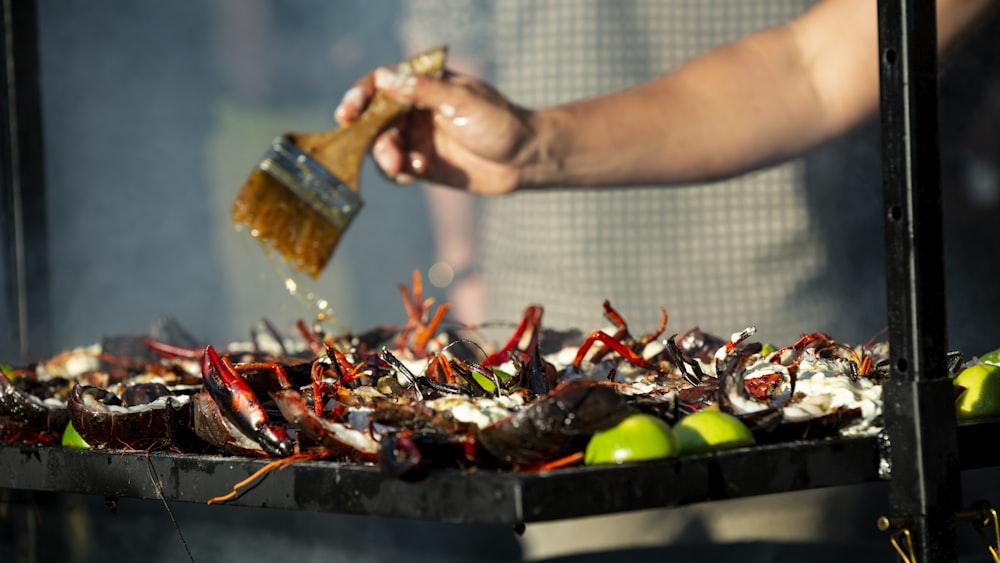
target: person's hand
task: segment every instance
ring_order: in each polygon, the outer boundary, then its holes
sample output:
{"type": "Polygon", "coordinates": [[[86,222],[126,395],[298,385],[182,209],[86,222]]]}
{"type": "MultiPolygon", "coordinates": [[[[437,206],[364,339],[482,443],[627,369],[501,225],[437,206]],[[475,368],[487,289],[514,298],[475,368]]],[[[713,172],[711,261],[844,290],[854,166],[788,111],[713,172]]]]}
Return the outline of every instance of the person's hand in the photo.
{"type": "Polygon", "coordinates": [[[520,167],[527,158],[534,132],[531,124],[532,112],[511,103],[494,89],[482,82],[469,77],[448,73],[440,80],[419,75],[398,73],[388,68],[379,68],[361,79],[345,95],[335,113],[338,123],[345,124],[355,120],[377,90],[391,98],[415,108],[377,138],[373,146],[373,158],[385,174],[396,182],[405,183],[420,180],[454,187],[485,195],[505,194],[517,188],[520,181],[520,167]]]}

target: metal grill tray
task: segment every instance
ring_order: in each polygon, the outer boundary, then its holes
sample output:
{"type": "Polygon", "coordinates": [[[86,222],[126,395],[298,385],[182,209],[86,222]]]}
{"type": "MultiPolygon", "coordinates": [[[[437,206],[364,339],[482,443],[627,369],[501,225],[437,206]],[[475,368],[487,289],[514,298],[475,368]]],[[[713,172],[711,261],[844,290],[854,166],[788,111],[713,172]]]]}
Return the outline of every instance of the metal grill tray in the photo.
{"type": "MultiPolygon", "coordinates": [[[[296,463],[270,473],[228,504],[244,506],[437,520],[446,522],[520,525],[528,523],[800,490],[878,481],[882,447],[878,436],[789,442],[658,461],[614,466],[582,466],[537,473],[485,471],[431,470],[421,480],[407,481],[385,475],[377,467],[350,463],[314,461],[296,463]]],[[[103,450],[72,450],[55,446],[0,445],[0,488],[67,492],[116,497],[158,499],[160,492],[165,500],[201,503],[230,491],[232,486],[266,465],[269,461],[226,456],[103,450]]],[[[1000,420],[991,419],[958,427],[961,468],[972,469],[1000,464],[1000,453],[989,447],[1000,428],[1000,420]]]]}

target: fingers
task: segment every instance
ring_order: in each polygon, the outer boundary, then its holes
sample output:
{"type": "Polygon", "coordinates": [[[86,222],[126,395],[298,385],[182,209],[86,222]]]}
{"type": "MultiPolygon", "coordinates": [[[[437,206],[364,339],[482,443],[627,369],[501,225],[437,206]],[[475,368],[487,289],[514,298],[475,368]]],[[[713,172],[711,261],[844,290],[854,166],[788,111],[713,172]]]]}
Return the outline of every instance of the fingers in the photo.
{"type": "Polygon", "coordinates": [[[376,163],[385,175],[396,183],[403,184],[414,182],[425,174],[427,169],[427,158],[418,151],[406,150],[403,145],[402,137],[398,128],[393,127],[377,137],[372,149],[372,156],[376,163]]]}
{"type": "Polygon", "coordinates": [[[374,87],[398,102],[429,110],[435,114],[450,118],[455,118],[460,105],[468,99],[469,93],[465,85],[456,79],[438,79],[410,73],[402,73],[386,67],[380,67],[373,72],[374,87]]]}
{"type": "Polygon", "coordinates": [[[357,119],[367,105],[374,94],[375,88],[374,78],[371,72],[358,81],[349,89],[344,94],[341,101],[335,110],[334,115],[335,120],[342,126],[357,119]]]}
{"type": "Polygon", "coordinates": [[[407,105],[415,105],[413,87],[417,84],[418,75],[398,71],[388,67],[380,67],[364,76],[349,89],[344,94],[341,101],[335,110],[334,115],[337,122],[342,125],[352,122],[358,117],[369,103],[377,88],[392,94],[391,97],[407,105]]]}
{"type": "Polygon", "coordinates": [[[373,72],[374,82],[374,86],[388,95],[397,101],[409,105],[414,105],[413,93],[418,80],[418,75],[410,73],[400,72],[397,70],[386,67],[379,67],[373,72]]]}
{"type": "Polygon", "coordinates": [[[376,163],[387,177],[392,178],[396,178],[402,170],[403,157],[402,154],[401,138],[397,128],[393,127],[378,136],[372,147],[372,157],[376,163]]]}

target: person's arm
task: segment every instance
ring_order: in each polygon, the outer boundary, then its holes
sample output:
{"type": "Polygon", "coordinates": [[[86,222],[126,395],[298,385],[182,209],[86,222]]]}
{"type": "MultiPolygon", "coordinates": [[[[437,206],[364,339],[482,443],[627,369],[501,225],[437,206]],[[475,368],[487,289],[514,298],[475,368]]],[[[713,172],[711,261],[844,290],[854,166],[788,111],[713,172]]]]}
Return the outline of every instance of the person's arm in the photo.
{"type": "MultiPolygon", "coordinates": [[[[635,88],[606,97],[536,112],[535,135],[519,185],[527,188],[554,185],[613,185],[623,183],[681,183],[726,177],[790,158],[856,126],[878,108],[878,47],[876,3],[869,0],[827,0],[784,26],[764,30],[698,57],[676,71],[635,88]]],[[[989,2],[976,0],[940,0],[939,5],[939,47],[946,50],[989,2]]]]}
{"type": "MultiPolygon", "coordinates": [[[[686,183],[727,177],[789,158],[850,129],[873,113],[878,103],[878,61],[876,4],[869,0],[825,0],[795,20],[709,51],[674,71],[641,85],[605,96],[535,111],[515,106],[485,83],[453,74],[442,80],[402,75],[381,68],[358,84],[369,97],[376,87],[388,95],[421,108],[400,125],[398,137],[382,136],[372,152],[385,173],[407,180],[414,176],[484,194],[560,186],[601,186],[686,183]]],[[[991,0],[938,0],[939,47],[946,49],[985,11],[991,0]]],[[[350,115],[360,107],[345,108],[341,114],[350,115]]]]}

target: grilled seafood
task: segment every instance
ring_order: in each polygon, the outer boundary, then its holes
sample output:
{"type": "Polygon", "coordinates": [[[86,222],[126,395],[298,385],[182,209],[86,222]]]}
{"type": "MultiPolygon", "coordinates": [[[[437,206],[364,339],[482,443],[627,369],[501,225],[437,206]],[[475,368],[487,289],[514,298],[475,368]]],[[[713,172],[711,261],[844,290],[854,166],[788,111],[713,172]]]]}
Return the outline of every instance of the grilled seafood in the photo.
{"type": "MultiPolygon", "coordinates": [[[[11,373],[12,377],[0,376],[0,440],[49,443],[59,441],[73,413],[83,415],[94,429],[105,423],[116,426],[110,433],[119,436],[118,447],[122,447],[135,437],[138,444],[153,444],[164,437],[138,437],[139,433],[151,434],[152,430],[142,431],[151,424],[145,419],[152,411],[165,406],[165,400],[152,407],[140,407],[140,403],[152,403],[156,398],[144,399],[137,391],[155,389],[160,394],[166,393],[167,386],[175,387],[195,383],[195,378],[184,370],[180,363],[160,363],[145,345],[145,338],[139,334],[104,338],[101,343],[64,352],[47,361],[37,363],[11,373]],[[93,400],[95,390],[79,396],[75,391],[78,386],[101,391],[100,396],[104,402],[93,400]],[[88,397],[88,407],[80,406],[84,396],[88,397]],[[123,407],[121,393],[127,390],[126,402],[123,407]],[[125,422],[134,415],[138,420],[125,422]]],[[[171,414],[171,425],[184,424],[186,419],[181,412],[171,414]]],[[[166,330],[173,323],[168,317],[155,324],[159,329],[166,330]]],[[[101,436],[93,436],[94,443],[106,444],[101,436]]]]}
{"type": "Polygon", "coordinates": [[[76,350],[0,377],[0,440],[49,443],[58,440],[69,419],[89,444],[101,448],[167,448],[296,461],[317,458],[376,464],[392,475],[412,477],[432,467],[534,470],[553,466],[581,451],[589,436],[635,412],[647,412],[672,423],[696,410],[716,406],[741,418],[770,441],[877,431],[881,423],[881,384],[887,376],[887,344],[881,341],[851,347],[817,332],[776,350],[753,341],[753,326],[724,340],[695,328],[668,336],[666,310],[658,327],[639,337],[607,300],[602,307],[612,327],[587,333],[545,330],[541,305],[529,305],[507,341],[495,348],[479,340],[476,327],[464,327],[461,339],[450,331],[447,304],[438,307],[423,294],[418,274],[411,288],[399,286],[408,320],[401,327],[380,327],[366,333],[334,335],[300,321],[289,338],[265,321],[252,328],[251,341],[218,348],[163,333],[104,340],[100,345],[76,350]]]}
{"type": "Polygon", "coordinates": [[[192,397],[192,428],[195,434],[217,451],[226,454],[257,458],[266,458],[272,456],[256,440],[246,434],[236,425],[228,420],[207,390],[203,390],[192,397]]]}
{"type": "Polygon", "coordinates": [[[815,436],[816,428],[830,427],[845,434],[870,431],[881,424],[881,387],[878,372],[872,367],[884,364],[887,347],[871,344],[858,348],[846,346],[821,333],[807,334],[789,346],[765,353],[758,349],[739,348],[739,344],[754,333],[753,328],[734,335],[727,349],[721,349],[716,358],[719,365],[724,366],[719,395],[720,408],[739,416],[756,415],[772,411],[780,415],[779,422],[803,425],[803,437],[815,436]]]}
{"type": "MultiPolygon", "coordinates": [[[[286,457],[294,453],[295,445],[282,426],[269,421],[260,401],[226,356],[220,357],[212,346],[207,346],[202,361],[202,368],[205,388],[227,421],[231,422],[243,435],[249,437],[258,444],[269,454],[276,457],[286,457]]],[[[278,364],[271,364],[276,378],[281,388],[286,389],[291,388],[282,366],[278,364]]]]}
{"type": "Polygon", "coordinates": [[[549,393],[533,401],[530,405],[503,419],[480,429],[478,433],[478,439],[485,449],[499,459],[514,465],[535,465],[582,449],[586,439],[595,432],[612,427],[631,413],[625,401],[612,386],[581,380],[563,382],[549,393]]]}
{"type": "Polygon", "coordinates": [[[38,443],[51,443],[59,441],[68,421],[65,396],[69,385],[65,378],[51,378],[46,381],[39,381],[33,372],[25,371],[13,376],[13,380],[0,370],[0,441],[9,442],[38,443]]]}
{"type": "Polygon", "coordinates": [[[374,462],[378,455],[379,443],[370,433],[354,428],[342,422],[328,420],[312,410],[297,390],[291,389],[284,389],[271,394],[283,417],[300,432],[301,436],[320,448],[325,457],[366,462],[374,462]]]}
{"type": "Polygon", "coordinates": [[[385,348],[376,355],[352,350],[349,355],[327,346],[326,357],[312,361],[310,385],[293,384],[288,377],[289,366],[266,362],[233,364],[210,347],[205,348],[203,363],[205,386],[226,423],[234,430],[275,458],[308,451],[334,458],[367,461],[383,460],[395,475],[430,461],[439,464],[513,466],[537,465],[576,448],[594,431],[614,425],[631,411],[614,387],[580,379],[557,384],[557,369],[542,358],[537,334],[541,308],[529,308],[512,342],[518,342],[530,329],[524,351],[514,344],[506,351],[514,374],[503,381],[491,370],[447,356],[447,349],[423,358],[422,368],[414,367],[385,348]],[[266,390],[259,384],[252,388],[243,377],[254,371],[271,373],[272,387],[266,390]],[[267,417],[262,401],[273,400],[284,422],[267,417]],[[298,441],[293,441],[285,427],[294,428],[298,441]],[[351,385],[362,378],[368,378],[369,385],[351,385]],[[513,380],[527,387],[514,387],[513,380]]]}
{"type": "Polygon", "coordinates": [[[73,426],[84,440],[94,448],[142,449],[180,447],[189,443],[191,437],[184,432],[191,426],[191,414],[190,395],[176,395],[161,383],[140,383],[127,388],[124,394],[120,396],[108,390],[88,385],[75,384],[68,402],[68,411],[73,426]]]}

